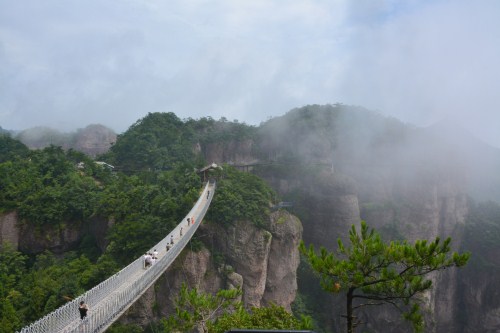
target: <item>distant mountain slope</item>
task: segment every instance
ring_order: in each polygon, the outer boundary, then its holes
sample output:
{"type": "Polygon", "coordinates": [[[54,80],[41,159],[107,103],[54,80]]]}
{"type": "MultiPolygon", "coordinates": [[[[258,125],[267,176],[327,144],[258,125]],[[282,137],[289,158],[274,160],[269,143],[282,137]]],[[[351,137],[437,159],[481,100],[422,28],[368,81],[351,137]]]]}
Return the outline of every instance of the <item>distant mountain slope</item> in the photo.
{"type": "Polygon", "coordinates": [[[222,159],[226,162],[233,161],[235,157],[242,154],[241,145],[235,143],[253,139],[255,131],[254,127],[234,122],[229,122],[225,119],[217,120],[208,117],[197,120],[189,119],[185,121],[180,119],[173,113],[150,113],[135,123],[125,132],[119,135],[116,143],[107,154],[100,157],[122,170],[136,171],[153,170],[167,170],[180,163],[192,163],[200,166],[207,162],[218,162],[222,159]]]}
{"type": "Polygon", "coordinates": [[[40,149],[51,145],[60,146],[65,149],[72,149],[80,151],[92,157],[107,152],[116,141],[117,136],[114,131],[102,125],[94,124],[70,133],[64,133],[54,129],[46,127],[36,127],[24,130],[18,133],[15,137],[31,149],[40,149]]]}
{"type": "Polygon", "coordinates": [[[494,200],[500,202],[500,150],[486,144],[465,130],[450,121],[444,121],[427,128],[420,128],[360,107],[340,105],[311,105],[291,110],[283,116],[271,119],[260,126],[257,146],[260,153],[259,159],[275,163],[328,164],[337,171],[366,180],[365,186],[376,181],[376,175],[404,178],[412,178],[417,174],[425,173],[434,177],[441,175],[460,177],[467,193],[480,200],[494,200]]]}

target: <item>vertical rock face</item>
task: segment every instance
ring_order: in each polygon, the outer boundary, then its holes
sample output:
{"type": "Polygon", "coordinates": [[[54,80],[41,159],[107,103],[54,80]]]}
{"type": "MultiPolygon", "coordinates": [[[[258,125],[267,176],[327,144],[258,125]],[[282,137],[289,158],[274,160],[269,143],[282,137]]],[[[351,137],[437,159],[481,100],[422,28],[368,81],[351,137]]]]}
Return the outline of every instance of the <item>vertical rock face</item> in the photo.
{"type": "Polygon", "coordinates": [[[332,251],[336,246],[336,241],[339,237],[343,240],[347,239],[351,225],[358,225],[360,220],[358,200],[357,195],[347,195],[323,196],[310,196],[304,202],[304,207],[310,207],[310,218],[308,226],[304,232],[304,240],[308,243],[312,243],[326,248],[332,251]]]}
{"type": "Polygon", "coordinates": [[[320,169],[316,173],[305,176],[300,179],[293,179],[281,178],[276,175],[272,177],[262,176],[269,182],[273,188],[278,188],[283,190],[280,194],[285,195],[292,193],[300,193],[296,202],[293,202],[293,210],[300,213],[304,227],[303,238],[306,243],[311,243],[325,247],[329,249],[336,245],[337,238],[346,239],[351,225],[360,223],[360,213],[358,197],[353,179],[336,174],[329,169],[320,169]]]}
{"type": "Polygon", "coordinates": [[[294,301],[296,295],[297,285],[296,271],[300,262],[300,257],[297,249],[301,239],[302,229],[302,225],[298,218],[285,211],[279,211],[272,214],[268,228],[273,236],[267,266],[267,276],[265,290],[262,300],[263,304],[267,305],[272,302],[273,303],[282,306],[291,312],[290,304],[294,301]]]}
{"type": "Polygon", "coordinates": [[[0,245],[8,241],[16,249],[28,254],[38,254],[46,250],[50,250],[56,254],[60,254],[75,249],[86,234],[92,235],[95,239],[101,251],[103,252],[108,243],[106,236],[110,227],[114,222],[98,217],[94,217],[86,224],[70,221],[64,224],[48,225],[41,227],[34,226],[28,223],[20,223],[17,213],[14,211],[6,214],[0,215],[0,245]]]}
{"type": "Polygon", "coordinates": [[[214,245],[213,250],[223,256],[226,264],[233,268],[235,273],[243,277],[242,287],[244,304],[248,307],[258,307],[272,302],[289,309],[295,297],[297,288],[296,279],[296,272],[299,262],[298,245],[302,236],[302,226],[299,220],[294,216],[285,211],[277,211],[272,213],[268,222],[263,228],[259,228],[248,221],[238,221],[227,227],[211,224],[204,226],[204,232],[213,235],[210,242],[214,245]]]}
{"type": "Polygon", "coordinates": [[[19,237],[19,231],[17,227],[17,213],[15,211],[0,215],[0,245],[9,242],[14,248],[18,249],[19,237]]]}
{"type": "Polygon", "coordinates": [[[464,268],[464,272],[465,278],[460,280],[458,286],[462,292],[459,300],[458,315],[454,326],[457,332],[486,333],[493,333],[500,332],[500,279],[498,279],[500,272],[500,251],[496,250],[486,263],[472,253],[473,262],[464,268]],[[484,265],[489,266],[489,270],[485,269],[484,265]],[[493,267],[493,275],[491,271],[493,267]]]}
{"type": "Polygon", "coordinates": [[[47,249],[57,254],[72,250],[77,246],[84,234],[82,226],[80,223],[75,224],[69,223],[65,225],[56,225],[52,226],[38,227],[27,224],[23,224],[20,226],[19,233],[20,237],[19,239],[18,248],[21,252],[34,254],[42,252],[47,249]]]}
{"type": "Polygon", "coordinates": [[[198,252],[186,251],[177,258],[174,264],[167,271],[127,312],[120,320],[123,323],[134,323],[146,327],[150,322],[175,313],[174,302],[181,289],[183,283],[192,288],[196,288],[200,291],[214,294],[220,289],[225,287],[223,280],[214,267],[210,252],[209,250],[205,248],[198,252]]]}
{"type": "Polygon", "coordinates": [[[302,226],[299,220],[294,216],[285,211],[278,211],[271,214],[268,224],[261,229],[248,222],[237,222],[233,226],[224,229],[217,227],[215,241],[234,270],[243,277],[243,301],[247,307],[254,306],[258,307],[273,302],[288,309],[295,298],[297,288],[296,279],[296,272],[299,262],[298,244],[302,236],[302,226]]]}
{"type": "Polygon", "coordinates": [[[211,163],[215,163],[219,164],[223,163],[236,164],[248,164],[256,161],[253,152],[254,143],[253,140],[244,140],[242,141],[233,141],[222,143],[209,143],[202,147],[198,144],[194,150],[203,154],[205,160],[211,163]]]}
{"type": "Polygon", "coordinates": [[[183,283],[202,292],[215,294],[219,289],[241,288],[243,292],[242,300],[246,307],[259,307],[272,302],[289,310],[295,297],[297,288],[296,273],[299,262],[298,245],[302,235],[302,225],[296,217],[285,211],[273,212],[264,230],[247,221],[237,221],[231,226],[224,228],[215,224],[204,224],[199,231],[208,247],[198,252],[184,251],[154,287],[153,298],[150,290],[140,301],[133,305],[125,317],[120,320],[124,322],[138,322],[145,325],[152,315],[157,319],[174,313],[174,301],[183,283]],[[157,312],[151,310],[152,304],[157,304],[157,312]]]}
{"type": "Polygon", "coordinates": [[[90,125],[85,128],[80,130],[76,133],[75,138],[74,149],[85,153],[89,155],[94,157],[97,155],[102,154],[108,151],[112,144],[116,143],[117,136],[115,132],[110,129],[102,125],[94,124],[95,125],[90,125]]]}
{"type": "Polygon", "coordinates": [[[233,267],[235,271],[244,277],[243,284],[243,300],[246,306],[251,306],[260,307],[265,288],[267,273],[267,263],[271,246],[272,236],[269,231],[257,228],[247,221],[237,221],[234,225],[227,228],[216,227],[215,240],[218,245],[218,249],[223,253],[229,265],[233,267]]]}

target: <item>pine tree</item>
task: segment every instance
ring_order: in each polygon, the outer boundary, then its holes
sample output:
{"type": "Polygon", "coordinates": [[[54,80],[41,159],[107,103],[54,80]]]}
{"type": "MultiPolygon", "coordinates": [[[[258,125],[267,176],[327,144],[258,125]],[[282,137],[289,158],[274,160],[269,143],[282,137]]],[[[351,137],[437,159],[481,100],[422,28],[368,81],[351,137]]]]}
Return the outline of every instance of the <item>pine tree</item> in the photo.
{"type": "Polygon", "coordinates": [[[351,247],[345,247],[342,241],[338,239],[338,256],[322,247],[318,255],[311,244],[308,249],[302,241],[300,250],[314,270],[320,275],[322,288],[326,291],[334,293],[346,292],[346,305],[347,333],[353,333],[356,326],[361,324],[355,315],[356,310],[366,306],[388,304],[394,305],[404,312],[404,318],[410,321],[417,332],[422,331],[424,323],[419,307],[417,296],[432,287],[432,281],[426,277],[429,273],[449,267],[460,267],[465,265],[470,257],[469,253],[459,254],[455,252],[450,253],[451,238],[447,238],[443,243],[438,236],[434,241],[418,240],[413,244],[403,241],[392,241],[387,243],[382,240],[379,233],[367,226],[366,222],[361,221],[360,233],[353,225],[349,233],[351,247]]]}

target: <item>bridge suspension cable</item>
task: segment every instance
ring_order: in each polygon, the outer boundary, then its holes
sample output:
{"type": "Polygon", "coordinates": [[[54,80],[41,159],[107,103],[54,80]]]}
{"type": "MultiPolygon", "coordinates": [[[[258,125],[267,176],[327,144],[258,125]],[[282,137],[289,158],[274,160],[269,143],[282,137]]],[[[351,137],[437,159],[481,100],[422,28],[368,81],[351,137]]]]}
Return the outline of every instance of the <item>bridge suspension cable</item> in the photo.
{"type": "Polygon", "coordinates": [[[124,268],[98,285],[35,322],[17,332],[20,333],[67,333],[71,332],[94,333],[103,332],[115,321],[138,299],[143,295],[174,261],[189,241],[201,223],[210,204],[215,190],[215,182],[208,182],[196,203],[187,215],[169,234],[149,250],[158,249],[158,258],[154,264],[145,269],[144,258],[140,257],[124,268]],[[89,310],[85,319],[80,319],[78,308],[82,300],[88,305],[89,310]],[[170,250],[166,250],[168,243],[170,250]],[[188,217],[190,221],[189,226],[187,221],[188,217]]]}

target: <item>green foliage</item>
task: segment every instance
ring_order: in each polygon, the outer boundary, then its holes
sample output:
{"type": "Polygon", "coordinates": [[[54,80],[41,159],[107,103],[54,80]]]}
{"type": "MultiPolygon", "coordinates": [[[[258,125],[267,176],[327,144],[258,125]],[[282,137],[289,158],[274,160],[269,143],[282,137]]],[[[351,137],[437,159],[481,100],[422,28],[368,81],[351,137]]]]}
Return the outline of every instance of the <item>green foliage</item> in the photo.
{"type": "Polygon", "coordinates": [[[97,262],[92,268],[89,275],[88,280],[83,287],[87,290],[98,284],[103,281],[110,276],[119,271],[122,266],[118,264],[116,259],[108,252],[106,252],[98,258],[97,262]]]}
{"type": "Polygon", "coordinates": [[[217,333],[223,333],[228,331],[233,328],[246,329],[298,330],[303,329],[307,330],[312,329],[312,322],[310,317],[304,316],[299,320],[283,308],[274,304],[268,305],[270,306],[258,308],[254,307],[249,311],[245,311],[243,307],[234,312],[230,313],[225,313],[218,318],[216,322],[210,325],[210,332],[217,333]]]}
{"type": "MultiPolygon", "coordinates": [[[[100,189],[95,179],[77,171],[76,166],[60,147],[51,146],[42,150],[30,152],[30,159],[21,159],[0,163],[0,172],[3,176],[0,180],[0,187],[5,189],[0,196],[0,209],[4,211],[17,209],[20,217],[27,222],[40,226],[48,224],[57,224],[69,221],[81,222],[91,216],[93,210],[95,195],[100,189]]],[[[70,151],[68,154],[73,155],[70,151]]]]}
{"type": "Polygon", "coordinates": [[[219,315],[225,311],[242,308],[242,304],[236,300],[241,294],[241,289],[219,290],[216,295],[200,293],[194,288],[189,290],[185,284],[183,284],[180,292],[175,301],[176,313],[167,319],[162,321],[161,325],[163,332],[169,332],[173,331],[188,332],[196,328],[200,329],[204,332],[209,332],[209,325],[214,322],[219,315]]]}
{"type": "Polygon", "coordinates": [[[312,245],[307,249],[302,241],[300,248],[301,253],[305,255],[314,270],[320,274],[322,288],[328,292],[337,293],[342,291],[347,293],[347,324],[348,332],[353,332],[353,328],[357,325],[353,312],[361,307],[383,303],[392,304],[406,310],[405,318],[411,320],[415,330],[421,330],[423,324],[415,296],[432,287],[432,280],[424,278],[428,274],[449,267],[461,267],[465,265],[470,257],[469,253],[460,254],[456,252],[450,253],[450,237],[443,242],[438,238],[431,242],[424,240],[418,240],[413,244],[403,241],[393,241],[385,244],[378,233],[368,227],[363,220],[359,232],[353,225],[349,233],[351,247],[346,247],[339,238],[338,243],[338,255],[328,252],[325,248],[321,248],[320,254],[316,254],[312,245]],[[359,303],[363,301],[368,303],[359,303]]]}
{"type": "Polygon", "coordinates": [[[236,121],[232,122],[227,121],[224,117],[217,121],[209,117],[205,118],[202,118],[198,120],[189,119],[186,123],[187,126],[192,129],[199,141],[203,144],[209,144],[218,143],[223,145],[230,142],[232,143],[242,141],[249,139],[255,139],[257,130],[254,126],[250,126],[236,121]]]}
{"type": "Polygon", "coordinates": [[[18,315],[14,306],[11,299],[19,297],[16,293],[12,293],[5,298],[1,300],[0,305],[0,332],[11,333],[9,332],[14,332],[21,327],[21,320],[18,315]]]}
{"type": "Polygon", "coordinates": [[[120,169],[120,170],[132,172],[151,170],[164,170],[169,169],[182,162],[194,161],[194,155],[192,149],[192,144],[194,140],[193,132],[174,114],[170,112],[168,113],[150,113],[145,117],[141,119],[131,126],[125,133],[118,136],[117,141],[111,148],[110,152],[102,156],[101,159],[106,160],[120,169]]]}
{"type": "Polygon", "coordinates": [[[68,255],[66,258],[60,259],[55,258],[51,253],[47,252],[38,256],[34,265],[28,274],[24,276],[20,284],[20,292],[26,296],[20,308],[21,313],[23,313],[27,321],[34,321],[37,319],[59,307],[68,301],[83,293],[92,273],[93,266],[87,258],[68,255]]]}
{"type": "Polygon", "coordinates": [[[58,259],[48,252],[43,253],[36,258],[32,267],[27,268],[27,258],[4,243],[0,251],[0,332],[12,332],[54,310],[66,302],[83,293],[88,286],[94,267],[87,258],[68,253],[65,258],[58,259]]]}
{"type": "Polygon", "coordinates": [[[146,183],[138,177],[134,176],[129,177],[122,175],[117,177],[114,182],[105,188],[101,193],[96,210],[96,214],[110,217],[116,221],[109,234],[110,243],[106,251],[121,265],[128,263],[131,259],[143,254],[147,249],[165,236],[184,216],[190,210],[200,193],[200,178],[193,172],[185,172],[182,168],[156,173],[150,183],[146,183]]]}
{"type": "Polygon", "coordinates": [[[194,234],[192,238],[189,242],[187,246],[190,250],[194,252],[198,252],[202,250],[205,246],[204,244],[197,235],[198,234],[194,234]]]}
{"type": "Polygon", "coordinates": [[[23,256],[14,251],[3,249],[1,270],[8,273],[0,274],[1,309],[2,313],[1,328],[8,332],[37,319],[99,283],[117,271],[167,234],[192,206],[200,193],[200,178],[188,164],[179,163],[177,167],[163,172],[150,172],[135,176],[112,173],[79,152],[70,150],[65,152],[59,147],[52,146],[44,149],[30,152],[23,158],[17,155],[9,155],[9,159],[0,164],[0,211],[16,210],[24,223],[35,225],[37,230],[50,229],[62,230],[70,223],[88,223],[90,217],[96,216],[114,221],[108,236],[110,243],[104,254],[100,253],[91,234],[85,234],[79,250],[97,262],[93,263],[85,256],[74,254],[65,254],[65,258],[57,259],[49,253],[40,254],[35,260],[33,266],[28,267],[23,256]],[[5,266],[9,261],[18,262],[18,271],[13,270],[16,266],[5,266]]]}
{"type": "Polygon", "coordinates": [[[228,166],[224,166],[224,177],[217,183],[217,195],[211,206],[211,208],[207,215],[209,220],[226,225],[228,225],[238,220],[247,220],[252,222],[258,226],[263,226],[270,212],[269,208],[272,200],[275,196],[274,192],[265,184],[263,180],[251,174],[240,172],[228,166]]]}
{"type": "Polygon", "coordinates": [[[320,333],[332,332],[334,323],[331,317],[331,307],[329,307],[330,312],[325,311],[325,304],[331,304],[331,299],[330,295],[324,292],[320,284],[320,279],[308,263],[303,255],[300,255],[300,262],[297,273],[298,292],[293,303],[291,305],[293,313],[297,316],[307,316],[311,317],[314,324],[314,331],[320,333]]]}
{"type": "Polygon", "coordinates": [[[165,236],[171,230],[171,226],[162,223],[159,218],[152,216],[131,215],[121,222],[115,225],[109,237],[110,243],[106,251],[117,260],[118,263],[124,265],[130,262],[135,258],[146,251],[154,244],[165,236]]]}
{"type": "Polygon", "coordinates": [[[116,321],[113,325],[106,330],[106,333],[142,333],[143,329],[139,326],[134,324],[124,324],[117,322],[116,321]]]}
{"type": "Polygon", "coordinates": [[[305,316],[299,320],[294,317],[283,308],[272,304],[267,307],[257,308],[253,308],[249,311],[245,310],[241,303],[237,299],[241,294],[241,289],[219,290],[216,295],[207,294],[198,292],[196,288],[190,289],[184,284],[175,302],[176,310],[175,314],[166,319],[162,319],[155,332],[187,332],[197,329],[203,332],[222,333],[234,328],[288,329],[311,329],[311,322],[310,318],[305,316]]]}
{"type": "Polygon", "coordinates": [[[216,121],[211,118],[202,118],[198,120],[189,119],[185,121],[180,120],[174,113],[168,113],[151,113],[134,124],[124,133],[118,136],[117,141],[108,153],[100,156],[100,160],[105,160],[114,165],[119,169],[128,173],[133,172],[152,170],[168,170],[180,164],[199,165],[206,164],[199,155],[195,155],[193,148],[196,144],[200,144],[204,147],[211,144],[217,144],[224,147],[228,144],[255,138],[257,128],[236,122],[229,122],[225,119],[216,121]]]}
{"type": "Polygon", "coordinates": [[[87,177],[83,177],[76,173],[70,173],[66,178],[63,183],[48,184],[35,189],[21,201],[18,208],[20,217],[25,220],[37,225],[41,226],[45,224],[57,224],[66,221],[77,221],[81,222],[89,218],[93,214],[94,201],[95,197],[93,194],[99,191],[98,187],[93,179],[87,177]]]}
{"type": "Polygon", "coordinates": [[[24,144],[19,141],[12,138],[6,134],[0,133],[0,163],[6,162],[6,161],[25,158],[29,154],[29,150],[24,144]]]}
{"type": "Polygon", "coordinates": [[[16,310],[16,305],[22,297],[17,285],[25,272],[25,263],[27,258],[20,253],[14,250],[8,243],[4,243],[0,249],[0,332],[13,332],[20,327],[22,319],[21,315],[16,310]]]}

